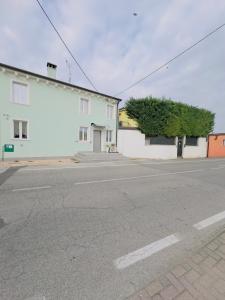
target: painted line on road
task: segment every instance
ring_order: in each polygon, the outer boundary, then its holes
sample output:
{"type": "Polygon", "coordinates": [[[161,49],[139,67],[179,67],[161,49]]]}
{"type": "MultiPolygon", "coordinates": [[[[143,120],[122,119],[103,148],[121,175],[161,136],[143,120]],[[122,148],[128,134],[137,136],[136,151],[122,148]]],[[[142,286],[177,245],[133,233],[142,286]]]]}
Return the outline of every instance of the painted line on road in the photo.
{"type": "Polygon", "coordinates": [[[147,175],[140,176],[126,177],[114,178],[108,179],[104,179],[89,181],[77,182],[74,184],[79,185],[91,184],[108,182],[119,181],[127,181],[141,179],[155,177],[167,176],[179,174],[184,174],[188,173],[201,172],[205,170],[203,169],[197,169],[193,170],[179,171],[175,172],[163,173],[147,175]]]}
{"type": "Polygon", "coordinates": [[[53,186],[41,186],[39,187],[31,187],[25,188],[13,189],[12,192],[25,191],[37,190],[42,189],[48,189],[52,187],[53,186]]]}
{"type": "Polygon", "coordinates": [[[114,265],[115,265],[117,269],[124,269],[142,260],[147,258],[156,253],[180,241],[182,239],[175,234],[170,235],[164,238],[154,242],[146,246],[128,254],[119,258],[114,261],[114,265]]]}
{"type": "Polygon", "coordinates": [[[201,221],[193,225],[194,228],[198,230],[201,230],[222,220],[225,219],[225,211],[222,212],[217,214],[201,221]]]}
{"type": "Polygon", "coordinates": [[[221,165],[221,166],[211,168],[211,170],[215,170],[224,169],[225,167],[225,165],[221,165]]]}

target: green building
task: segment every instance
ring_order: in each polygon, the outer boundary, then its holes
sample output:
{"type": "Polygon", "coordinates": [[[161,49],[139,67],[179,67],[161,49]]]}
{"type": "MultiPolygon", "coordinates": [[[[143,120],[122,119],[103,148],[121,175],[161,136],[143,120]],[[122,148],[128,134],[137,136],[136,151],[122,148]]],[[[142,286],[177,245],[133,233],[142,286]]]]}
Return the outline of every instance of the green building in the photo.
{"type": "Polygon", "coordinates": [[[60,81],[56,79],[56,65],[47,63],[47,72],[48,76],[44,76],[3,64],[0,64],[0,132],[1,158],[4,153],[5,158],[48,157],[72,156],[78,152],[87,151],[102,152],[116,146],[117,142],[118,104],[120,99],[97,92],[65,82],[60,81]],[[14,145],[14,152],[3,152],[6,144],[14,145]]]}

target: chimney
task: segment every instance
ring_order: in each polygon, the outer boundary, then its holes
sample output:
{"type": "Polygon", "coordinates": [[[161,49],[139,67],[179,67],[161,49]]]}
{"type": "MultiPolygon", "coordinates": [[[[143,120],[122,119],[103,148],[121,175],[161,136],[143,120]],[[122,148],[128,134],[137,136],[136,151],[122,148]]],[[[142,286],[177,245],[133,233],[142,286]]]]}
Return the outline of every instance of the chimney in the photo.
{"type": "Polygon", "coordinates": [[[57,65],[55,65],[51,63],[48,62],[47,65],[47,76],[51,78],[56,79],[56,75],[57,65]]]}

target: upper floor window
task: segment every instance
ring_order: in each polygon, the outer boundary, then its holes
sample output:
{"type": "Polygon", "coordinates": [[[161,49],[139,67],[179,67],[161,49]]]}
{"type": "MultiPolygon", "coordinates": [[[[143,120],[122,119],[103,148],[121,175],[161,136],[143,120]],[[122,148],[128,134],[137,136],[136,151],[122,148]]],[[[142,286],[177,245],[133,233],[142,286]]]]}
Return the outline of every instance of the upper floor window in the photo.
{"type": "Polygon", "coordinates": [[[79,141],[87,141],[88,139],[88,127],[80,127],[79,132],[79,141]]]}
{"type": "Polygon", "coordinates": [[[111,105],[107,105],[107,119],[110,120],[114,119],[114,107],[111,105]]]}
{"type": "Polygon", "coordinates": [[[28,85],[24,83],[16,82],[18,81],[13,81],[12,84],[12,102],[15,103],[20,104],[27,105],[29,104],[28,97],[28,85]]]}
{"type": "Polygon", "coordinates": [[[16,139],[28,139],[28,122],[26,121],[14,120],[13,123],[13,138],[16,139]]]}
{"type": "Polygon", "coordinates": [[[106,130],[106,142],[112,142],[112,130],[106,130]]]}
{"type": "Polygon", "coordinates": [[[90,112],[90,104],[89,100],[85,99],[81,98],[83,99],[80,99],[80,112],[83,114],[89,114],[90,112]]]}

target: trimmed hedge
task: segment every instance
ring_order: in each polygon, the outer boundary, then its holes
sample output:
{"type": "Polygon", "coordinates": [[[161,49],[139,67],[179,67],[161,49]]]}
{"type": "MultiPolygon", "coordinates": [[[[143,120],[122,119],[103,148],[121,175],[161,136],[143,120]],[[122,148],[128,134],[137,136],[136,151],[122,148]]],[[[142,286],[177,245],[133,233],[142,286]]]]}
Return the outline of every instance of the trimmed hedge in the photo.
{"type": "Polygon", "coordinates": [[[125,106],[128,116],[136,120],[142,133],[148,136],[166,136],[170,137],[181,136],[188,136],[205,137],[213,130],[215,114],[207,110],[181,103],[165,99],[160,99],[151,97],[147,97],[142,99],[136,99],[132,98],[127,102],[125,106]]]}

